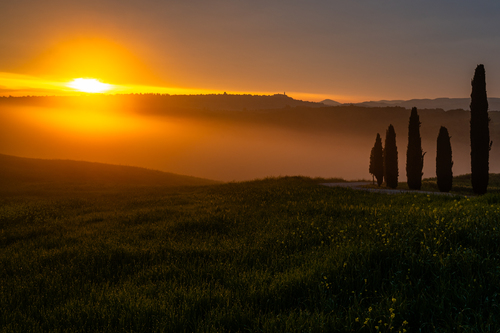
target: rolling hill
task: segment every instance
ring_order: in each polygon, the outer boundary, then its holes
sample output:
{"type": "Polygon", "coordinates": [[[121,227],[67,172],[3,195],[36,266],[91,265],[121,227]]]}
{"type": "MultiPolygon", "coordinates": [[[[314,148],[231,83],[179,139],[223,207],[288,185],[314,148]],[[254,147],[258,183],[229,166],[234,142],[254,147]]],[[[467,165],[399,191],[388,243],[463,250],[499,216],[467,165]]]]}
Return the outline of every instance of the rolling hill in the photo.
{"type": "Polygon", "coordinates": [[[27,185],[36,185],[40,184],[49,185],[94,185],[125,186],[191,186],[215,184],[216,181],[164,172],[137,167],[68,160],[54,160],[26,158],[0,154],[0,184],[5,188],[27,185]]]}

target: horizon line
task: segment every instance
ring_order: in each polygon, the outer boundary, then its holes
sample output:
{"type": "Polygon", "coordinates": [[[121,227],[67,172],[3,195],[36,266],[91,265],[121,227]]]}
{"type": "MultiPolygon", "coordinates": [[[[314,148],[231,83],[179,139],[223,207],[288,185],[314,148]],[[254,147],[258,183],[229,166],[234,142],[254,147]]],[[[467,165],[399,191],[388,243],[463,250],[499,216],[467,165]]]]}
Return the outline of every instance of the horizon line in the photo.
{"type": "MultiPolygon", "coordinates": [[[[298,99],[284,93],[265,94],[253,93],[250,92],[246,93],[231,93],[221,92],[213,93],[173,94],[169,93],[147,92],[113,93],[90,93],[78,92],[80,93],[71,94],[37,95],[39,94],[14,96],[12,95],[0,95],[0,98],[26,98],[49,97],[80,97],[103,96],[124,96],[137,95],[141,96],[150,95],[165,97],[176,96],[244,96],[267,97],[281,96],[290,98],[294,100],[321,104],[324,101],[331,101],[339,103],[342,105],[357,104],[376,102],[406,102],[414,100],[427,100],[450,99],[470,99],[470,97],[448,97],[424,98],[396,99],[369,99],[362,102],[339,102],[330,98],[326,98],[320,101],[315,101],[298,99]]],[[[487,98],[500,98],[493,96],[487,98]]]]}

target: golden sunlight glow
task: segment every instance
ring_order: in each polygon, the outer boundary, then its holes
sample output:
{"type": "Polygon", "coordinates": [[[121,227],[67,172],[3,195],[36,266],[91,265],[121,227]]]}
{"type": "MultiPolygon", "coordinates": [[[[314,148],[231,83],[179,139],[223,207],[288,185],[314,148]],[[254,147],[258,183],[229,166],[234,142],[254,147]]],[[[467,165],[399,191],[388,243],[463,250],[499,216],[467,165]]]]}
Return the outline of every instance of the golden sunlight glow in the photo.
{"type": "Polygon", "coordinates": [[[18,112],[20,118],[23,113],[26,116],[20,120],[35,124],[41,128],[49,129],[54,133],[58,133],[73,138],[85,138],[89,140],[94,139],[112,138],[126,134],[131,135],[138,132],[142,133],[146,130],[151,130],[151,125],[148,119],[141,118],[131,113],[123,112],[116,107],[118,106],[102,100],[99,99],[95,100],[85,101],[77,106],[71,107],[44,107],[42,112],[38,109],[26,109],[26,112],[18,112]]]}
{"type": "Polygon", "coordinates": [[[111,89],[112,87],[111,85],[103,83],[95,79],[91,79],[77,78],[68,84],[68,87],[70,87],[79,91],[89,93],[100,93],[105,92],[111,89]]]}
{"type": "Polygon", "coordinates": [[[44,51],[37,54],[20,68],[23,73],[29,73],[34,76],[64,81],[68,81],[74,78],[97,78],[105,82],[111,82],[115,84],[127,84],[132,83],[142,85],[158,85],[162,86],[166,84],[162,79],[158,78],[156,72],[150,69],[135,53],[125,46],[111,40],[100,38],[83,37],[56,42],[44,51]]]}
{"type": "MultiPolygon", "coordinates": [[[[190,88],[147,85],[131,84],[119,84],[111,80],[112,84],[103,83],[95,79],[75,79],[69,83],[64,81],[13,73],[0,72],[0,96],[78,96],[82,92],[104,92],[108,94],[145,94],[149,93],[160,94],[180,95],[199,94],[221,94],[225,91],[196,88],[190,88]],[[107,88],[99,91],[97,87],[107,88]],[[93,87],[95,83],[96,88],[93,87]]],[[[376,100],[381,98],[374,96],[369,97],[363,96],[349,96],[325,94],[313,94],[300,92],[288,91],[285,93],[294,99],[314,101],[318,102],[328,98],[343,103],[353,103],[362,102],[368,100],[376,100]]],[[[272,95],[277,92],[261,91],[246,91],[246,92],[226,90],[227,94],[241,94],[272,95]]]]}

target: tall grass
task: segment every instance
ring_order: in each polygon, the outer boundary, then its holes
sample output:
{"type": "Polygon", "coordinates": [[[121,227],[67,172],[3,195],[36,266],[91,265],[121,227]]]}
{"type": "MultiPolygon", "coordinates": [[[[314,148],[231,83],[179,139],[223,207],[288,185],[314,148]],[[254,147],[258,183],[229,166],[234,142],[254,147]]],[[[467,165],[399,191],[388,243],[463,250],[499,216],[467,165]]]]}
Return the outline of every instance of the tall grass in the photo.
{"type": "Polygon", "coordinates": [[[475,198],[439,196],[416,194],[388,195],[321,186],[308,178],[289,177],[202,187],[167,188],[126,188],[58,193],[9,196],[0,198],[0,332],[92,332],[96,331],[127,332],[404,332],[422,331],[487,332],[500,330],[500,210],[498,193],[475,198]]]}

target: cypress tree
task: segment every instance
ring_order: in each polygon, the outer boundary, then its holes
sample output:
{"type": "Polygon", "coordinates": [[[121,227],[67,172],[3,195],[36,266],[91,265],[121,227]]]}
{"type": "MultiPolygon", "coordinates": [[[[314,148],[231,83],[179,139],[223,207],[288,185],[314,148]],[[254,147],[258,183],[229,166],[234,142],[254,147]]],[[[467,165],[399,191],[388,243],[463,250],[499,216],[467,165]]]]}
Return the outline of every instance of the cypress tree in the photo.
{"type": "Polygon", "coordinates": [[[396,143],[396,136],[394,128],[391,123],[388,128],[386,132],[384,154],[384,176],[386,181],[386,185],[391,188],[396,188],[398,184],[398,155],[396,143]]]}
{"type": "Polygon", "coordinates": [[[383,152],[382,141],[379,133],[377,133],[376,141],[371,151],[370,158],[370,162],[369,171],[377,180],[378,186],[382,185],[384,173],[384,163],[383,152]]]}
{"type": "Polygon", "coordinates": [[[488,104],[486,91],[485,72],[483,64],[476,67],[474,76],[472,82],[472,88],[470,110],[471,115],[470,124],[471,156],[471,180],[474,193],[479,194],[484,194],[487,190],[489,174],[489,152],[492,143],[489,136],[489,127],[488,104]]]}
{"type": "Polygon", "coordinates": [[[413,106],[409,120],[408,135],[407,160],[406,166],[407,182],[409,189],[419,190],[421,189],[423,162],[424,154],[421,147],[420,126],[419,116],[417,112],[417,108],[413,106]]]}
{"type": "Polygon", "coordinates": [[[451,147],[450,138],[447,128],[441,126],[437,140],[436,165],[436,169],[437,183],[438,187],[441,192],[449,192],[452,187],[453,176],[452,169],[453,164],[452,159],[452,151],[451,147]]]}

